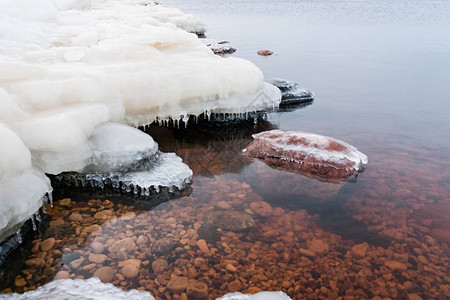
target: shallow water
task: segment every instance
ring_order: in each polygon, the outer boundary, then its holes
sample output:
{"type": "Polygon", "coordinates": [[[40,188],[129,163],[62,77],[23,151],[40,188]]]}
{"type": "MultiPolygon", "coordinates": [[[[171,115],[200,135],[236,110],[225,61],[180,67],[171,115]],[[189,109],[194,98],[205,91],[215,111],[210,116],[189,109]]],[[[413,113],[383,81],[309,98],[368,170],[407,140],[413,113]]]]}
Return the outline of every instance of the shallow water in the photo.
{"type": "Polygon", "coordinates": [[[20,292],[48,282],[62,269],[72,277],[88,278],[102,266],[111,266],[114,277],[110,280],[120,287],[145,289],[160,299],[178,299],[183,292],[165,288],[173,275],[184,276],[206,285],[209,299],[233,291],[282,290],[295,299],[348,297],[345,299],[390,298],[395,299],[450,298],[450,196],[450,122],[447,98],[450,93],[450,64],[448,30],[450,23],[450,2],[440,1],[228,1],[217,10],[217,3],[208,1],[167,1],[162,2],[199,16],[208,24],[208,37],[230,40],[238,51],[233,55],[251,60],[263,70],[267,78],[280,77],[296,81],[316,93],[315,103],[301,109],[268,114],[266,122],[233,124],[222,127],[197,127],[175,130],[153,126],[148,131],[160,145],[161,150],[177,152],[194,171],[194,181],[191,190],[153,208],[150,203],[115,195],[99,195],[92,192],[60,191],[56,198],[71,197],[74,201],[68,204],[57,202],[54,209],[48,208],[52,229],[47,229],[33,243],[32,253],[25,259],[42,258],[37,267],[30,262],[13,278],[9,288],[20,292]],[[261,162],[241,157],[241,151],[251,140],[251,133],[277,128],[288,130],[299,130],[331,136],[352,144],[369,157],[369,167],[352,183],[330,183],[270,168],[261,162]],[[252,217],[256,225],[241,231],[229,228],[230,224],[206,225],[206,216],[212,211],[220,212],[221,219],[230,218],[229,212],[239,212],[252,217]],[[127,259],[139,259],[137,277],[124,278],[121,263],[127,259]],[[114,242],[128,237],[134,240],[134,250],[115,251],[108,249],[114,242]],[[39,242],[54,237],[57,243],[50,250],[42,249],[39,242]],[[98,252],[106,257],[95,257],[92,242],[107,244],[104,250],[98,252]],[[264,47],[276,53],[270,57],[260,57],[255,53],[264,47]],[[202,239],[207,242],[208,251],[197,243],[202,239]]]}

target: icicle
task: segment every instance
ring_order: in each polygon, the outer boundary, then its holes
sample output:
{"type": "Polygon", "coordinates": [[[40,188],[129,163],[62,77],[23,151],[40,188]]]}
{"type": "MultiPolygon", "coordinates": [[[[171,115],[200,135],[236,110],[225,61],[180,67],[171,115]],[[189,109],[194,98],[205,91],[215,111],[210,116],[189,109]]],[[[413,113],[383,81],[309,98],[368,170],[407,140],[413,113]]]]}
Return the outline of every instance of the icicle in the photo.
{"type": "Polygon", "coordinates": [[[53,202],[52,191],[50,191],[47,193],[48,197],[51,207],[53,207],[53,202]]]}
{"type": "Polygon", "coordinates": [[[16,236],[19,244],[21,244],[23,242],[21,234],[20,229],[16,232],[16,236]]]}
{"type": "Polygon", "coordinates": [[[36,212],[35,215],[34,215],[37,222],[41,222],[42,220],[40,215],[39,212],[36,212]]]}
{"type": "Polygon", "coordinates": [[[35,232],[37,230],[37,228],[33,215],[30,217],[32,223],[32,227],[35,232]]]}

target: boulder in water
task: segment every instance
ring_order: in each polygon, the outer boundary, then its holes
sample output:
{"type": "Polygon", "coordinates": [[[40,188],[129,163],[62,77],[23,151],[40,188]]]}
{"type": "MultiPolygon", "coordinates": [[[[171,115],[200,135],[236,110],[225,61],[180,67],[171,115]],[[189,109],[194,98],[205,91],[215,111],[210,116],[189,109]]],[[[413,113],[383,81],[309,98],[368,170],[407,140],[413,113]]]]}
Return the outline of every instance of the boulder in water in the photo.
{"type": "Polygon", "coordinates": [[[245,155],[261,159],[270,166],[304,174],[313,177],[317,177],[327,179],[341,180],[356,176],[358,172],[363,172],[368,161],[367,156],[360,152],[354,147],[344,142],[328,137],[309,133],[289,131],[273,130],[253,135],[254,140],[244,151],[245,155]]]}
{"type": "Polygon", "coordinates": [[[312,102],[314,99],[314,93],[302,87],[297,83],[288,80],[277,78],[273,78],[266,81],[280,89],[282,98],[280,106],[292,105],[301,104],[306,104],[312,102]]]}

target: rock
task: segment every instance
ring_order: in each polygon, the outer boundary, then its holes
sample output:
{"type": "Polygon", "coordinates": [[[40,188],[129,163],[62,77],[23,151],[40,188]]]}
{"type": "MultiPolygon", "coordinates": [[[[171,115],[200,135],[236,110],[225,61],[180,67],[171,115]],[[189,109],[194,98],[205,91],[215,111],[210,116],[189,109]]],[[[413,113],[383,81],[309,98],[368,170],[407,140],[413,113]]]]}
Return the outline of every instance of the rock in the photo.
{"type": "Polygon", "coordinates": [[[49,222],[49,226],[54,227],[64,225],[64,220],[62,219],[55,219],[57,220],[53,220],[49,222]]]}
{"type": "Polygon", "coordinates": [[[54,247],[56,240],[53,238],[49,238],[40,243],[40,246],[41,250],[46,252],[50,251],[54,247]]]}
{"type": "Polygon", "coordinates": [[[237,272],[237,268],[233,265],[231,264],[227,264],[226,266],[226,270],[233,273],[237,272]]]}
{"type": "Polygon", "coordinates": [[[121,273],[125,278],[130,279],[135,278],[137,277],[139,273],[139,269],[136,265],[132,264],[127,264],[122,268],[121,273]]]}
{"type": "Polygon", "coordinates": [[[211,254],[208,246],[205,240],[201,239],[196,242],[198,243],[196,243],[199,248],[205,255],[210,256],[211,254]]]}
{"type": "Polygon", "coordinates": [[[206,226],[214,227],[236,232],[243,231],[252,227],[255,226],[255,222],[251,216],[245,213],[238,212],[234,211],[215,211],[205,214],[203,219],[206,226]]]}
{"type": "Polygon", "coordinates": [[[217,230],[217,228],[203,224],[197,231],[198,234],[200,238],[211,244],[215,244],[218,240],[219,241],[222,234],[217,230]]]}
{"type": "Polygon", "coordinates": [[[368,248],[368,243],[361,243],[363,244],[359,244],[352,247],[352,253],[357,256],[361,257],[365,257],[366,256],[366,252],[368,248]]]}
{"type": "Polygon", "coordinates": [[[291,131],[272,130],[253,135],[254,140],[250,143],[244,151],[247,156],[258,158],[264,161],[268,166],[302,174],[311,177],[324,178],[337,181],[351,178],[355,178],[356,174],[363,171],[367,162],[367,156],[360,152],[354,147],[341,141],[328,137],[308,133],[291,131]]]}
{"type": "Polygon", "coordinates": [[[189,283],[186,290],[189,299],[208,299],[208,288],[206,284],[204,282],[196,281],[197,282],[189,283]]]}
{"type": "Polygon", "coordinates": [[[122,215],[121,215],[119,219],[123,221],[127,221],[132,219],[135,218],[136,214],[133,212],[128,212],[126,213],[122,215]]]}
{"type": "Polygon", "coordinates": [[[219,201],[216,205],[218,208],[226,210],[231,209],[231,205],[228,202],[224,201],[219,201]]]}
{"type": "Polygon", "coordinates": [[[313,239],[313,240],[308,242],[309,251],[313,252],[314,253],[325,253],[329,251],[329,247],[327,243],[326,244],[323,240],[317,239],[313,239]]]}
{"type": "Polygon", "coordinates": [[[434,238],[440,242],[450,245],[450,228],[433,228],[430,233],[434,238]]]}
{"type": "Polygon", "coordinates": [[[273,54],[273,52],[267,49],[262,49],[264,50],[260,50],[256,53],[259,55],[262,56],[269,56],[273,54]]]}
{"type": "Polygon", "coordinates": [[[65,271],[62,270],[57,273],[56,274],[54,278],[54,280],[62,279],[66,279],[70,278],[70,273],[69,273],[66,271],[65,271]]]}
{"type": "Polygon", "coordinates": [[[141,264],[141,260],[137,259],[127,259],[129,260],[122,261],[118,263],[118,267],[124,267],[126,265],[131,264],[137,267],[138,268],[140,268],[141,264]]]}
{"type": "Polygon", "coordinates": [[[19,277],[17,278],[16,278],[15,282],[15,286],[18,287],[24,287],[26,285],[26,281],[23,277],[19,277]]]}
{"type": "Polygon", "coordinates": [[[250,204],[250,208],[257,214],[264,217],[270,216],[272,213],[272,209],[271,205],[264,201],[257,201],[255,202],[251,202],[250,204]]]}
{"type": "Polygon", "coordinates": [[[174,249],[177,245],[178,244],[171,239],[167,238],[163,238],[158,240],[152,245],[152,249],[155,254],[165,254],[169,252],[174,249]]]}
{"type": "Polygon", "coordinates": [[[167,285],[167,289],[174,294],[180,294],[185,291],[186,288],[189,282],[189,279],[186,277],[175,277],[171,279],[167,285]]]}
{"type": "Polygon", "coordinates": [[[83,218],[79,213],[73,213],[69,218],[69,220],[73,221],[80,222],[84,219],[83,218]]]}
{"type": "Polygon", "coordinates": [[[71,261],[69,264],[70,267],[75,270],[80,268],[81,264],[84,262],[85,258],[81,257],[81,258],[71,261]]]}
{"type": "Polygon", "coordinates": [[[59,199],[58,205],[60,206],[64,206],[66,207],[71,206],[71,199],[69,198],[65,198],[60,200],[59,199]]]}
{"type": "Polygon", "coordinates": [[[275,78],[267,80],[267,82],[275,86],[280,89],[282,97],[281,101],[280,106],[287,105],[291,105],[308,103],[312,102],[314,98],[314,94],[308,90],[303,88],[297,83],[282,79],[275,78]]]}
{"type": "Polygon", "coordinates": [[[149,240],[148,237],[145,236],[145,235],[141,235],[137,238],[136,243],[138,246],[145,245],[147,244],[149,240]]]}
{"type": "Polygon", "coordinates": [[[136,245],[133,239],[131,238],[124,238],[113,243],[108,249],[109,252],[113,252],[113,253],[121,251],[125,251],[124,252],[129,254],[134,253],[134,252],[136,249],[136,245]]]}
{"type": "Polygon", "coordinates": [[[236,49],[233,47],[231,45],[228,41],[224,41],[209,39],[200,39],[200,41],[201,41],[213,51],[213,53],[218,55],[229,54],[236,52],[236,49]]]}
{"type": "Polygon", "coordinates": [[[404,263],[398,261],[388,260],[386,262],[385,260],[385,265],[393,271],[406,271],[407,269],[407,265],[404,263]]]}
{"type": "Polygon", "coordinates": [[[162,259],[156,259],[156,260],[152,262],[152,268],[154,272],[154,273],[158,273],[163,272],[169,269],[169,265],[167,261],[168,260],[162,259]]]}
{"type": "Polygon", "coordinates": [[[41,258],[31,258],[33,259],[26,260],[25,263],[28,267],[33,268],[37,268],[41,267],[45,265],[45,261],[41,258]]]}
{"type": "Polygon", "coordinates": [[[107,256],[103,254],[90,253],[88,257],[88,260],[93,263],[102,264],[104,263],[107,258],[107,256]]]}
{"type": "Polygon", "coordinates": [[[92,233],[97,232],[102,230],[101,226],[96,224],[89,226],[83,229],[83,232],[88,233],[92,233]]]}
{"type": "Polygon", "coordinates": [[[102,243],[98,242],[92,242],[90,246],[92,250],[94,253],[98,253],[98,254],[103,252],[104,250],[104,245],[102,243]]]}
{"type": "Polygon", "coordinates": [[[239,280],[235,280],[231,282],[228,285],[228,290],[229,292],[233,292],[240,291],[242,287],[242,285],[240,281],[239,280]]]}
{"type": "Polygon", "coordinates": [[[104,266],[96,270],[93,275],[94,277],[98,277],[102,282],[107,283],[112,281],[115,272],[114,269],[108,266],[104,266]]]}
{"type": "Polygon", "coordinates": [[[305,256],[310,257],[314,257],[317,255],[314,252],[301,248],[299,249],[299,253],[305,256]]]}

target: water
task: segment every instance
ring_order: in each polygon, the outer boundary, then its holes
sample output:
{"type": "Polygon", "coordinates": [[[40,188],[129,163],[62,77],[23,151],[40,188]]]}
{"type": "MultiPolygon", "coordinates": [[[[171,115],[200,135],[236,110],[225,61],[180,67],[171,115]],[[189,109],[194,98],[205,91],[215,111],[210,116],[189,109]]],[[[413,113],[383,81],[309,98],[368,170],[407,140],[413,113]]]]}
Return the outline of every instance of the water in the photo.
{"type": "Polygon", "coordinates": [[[445,1],[228,1],[217,6],[218,2],[168,0],[163,3],[201,17],[208,25],[208,37],[229,40],[238,51],[232,55],[251,60],[261,68],[267,78],[280,77],[299,82],[317,95],[314,103],[301,109],[267,114],[267,120],[256,125],[251,122],[218,127],[204,125],[174,130],[155,126],[147,129],[163,150],[176,152],[194,171],[192,190],[154,208],[131,196],[110,202],[111,196],[79,191],[56,191],[57,199],[70,196],[75,202],[63,206],[59,200],[53,208],[47,207],[52,221],[63,220],[33,243],[54,237],[57,241],[54,250],[44,251],[37,246],[28,258],[43,257],[46,265],[38,268],[24,267],[21,276],[26,279],[26,287],[15,285],[16,276],[9,287],[19,292],[44,284],[53,279],[56,272],[63,270],[78,278],[90,278],[100,266],[111,266],[116,274],[121,274],[120,262],[130,258],[140,260],[139,274],[134,278],[113,277],[112,283],[125,289],[136,288],[148,290],[159,299],[177,299],[186,290],[174,292],[166,287],[172,275],[184,276],[206,285],[210,299],[232,291],[282,290],[295,299],[309,298],[314,299],[343,297],[365,299],[378,296],[396,299],[450,298],[450,197],[450,124],[448,98],[450,94],[450,64],[448,30],[450,26],[450,3],[445,1]],[[270,168],[261,162],[244,158],[239,154],[251,140],[251,133],[274,128],[305,131],[330,136],[352,144],[369,157],[368,168],[352,183],[330,183],[270,168]],[[205,216],[212,211],[246,213],[254,219],[256,226],[240,232],[205,224],[205,216]],[[97,241],[107,246],[126,237],[135,237],[136,250],[122,254],[106,249],[99,252],[108,256],[104,262],[91,263],[92,243],[97,241]],[[255,52],[266,48],[276,52],[272,57],[259,57],[255,52]],[[209,255],[200,249],[197,243],[202,238],[208,243],[209,255]],[[153,265],[158,259],[166,260],[167,268],[153,265]],[[78,258],[85,258],[80,267],[70,265],[78,258]],[[102,216],[96,213],[110,210],[102,216]]]}

